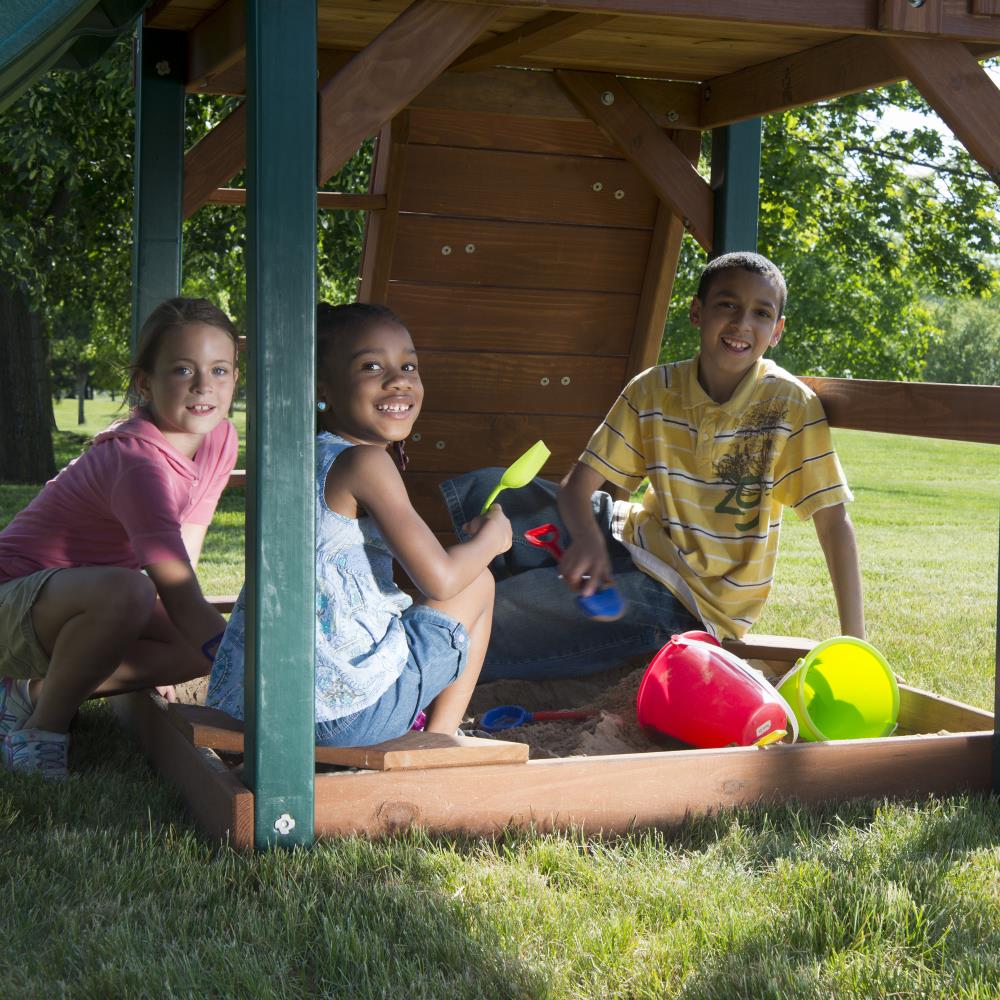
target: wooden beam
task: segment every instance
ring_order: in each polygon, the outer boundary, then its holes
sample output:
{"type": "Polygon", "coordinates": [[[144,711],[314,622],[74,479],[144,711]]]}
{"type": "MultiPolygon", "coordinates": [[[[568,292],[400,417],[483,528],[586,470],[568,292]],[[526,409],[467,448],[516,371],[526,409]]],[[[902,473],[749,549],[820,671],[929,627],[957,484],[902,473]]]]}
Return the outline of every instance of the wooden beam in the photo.
{"type": "Polygon", "coordinates": [[[366,217],[361,269],[361,279],[358,297],[361,302],[386,304],[392,259],[399,219],[409,127],[409,113],[404,111],[382,127],[379,136],[372,173],[372,193],[385,199],[385,211],[370,214],[366,217]]]}
{"type": "Polygon", "coordinates": [[[188,57],[187,88],[197,91],[207,90],[215,77],[229,70],[244,60],[246,47],[245,0],[228,0],[210,13],[187,34],[188,57]]]}
{"type": "Polygon", "coordinates": [[[684,225],[705,249],[711,250],[713,227],[713,196],[710,188],[684,154],[662,131],[621,82],[614,75],[558,70],[555,77],[578,104],[619,147],[623,153],[640,170],[659,196],[683,221],[684,225]]]}
{"type": "Polygon", "coordinates": [[[884,43],[887,50],[930,104],[996,183],[1000,184],[1000,90],[973,55],[957,42],[936,40],[887,38],[884,43]]]}
{"type": "Polygon", "coordinates": [[[878,25],[883,31],[905,33],[941,35],[944,4],[939,0],[932,0],[928,3],[917,0],[879,0],[879,10],[878,25]]]}
{"type": "MultiPolygon", "coordinates": [[[[384,195],[321,191],[317,193],[317,205],[318,209],[339,210],[379,210],[385,208],[386,200],[384,195]]],[[[209,204],[245,205],[247,193],[244,188],[229,188],[217,188],[207,200],[209,204]]]]}
{"type": "Polygon", "coordinates": [[[825,378],[802,376],[801,380],[819,395],[831,425],[862,430],[956,440],[1000,444],[1000,387],[825,378]]]}
{"type": "Polygon", "coordinates": [[[319,181],[320,187],[352,156],[361,143],[402,110],[487,28],[499,13],[499,8],[458,4],[444,0],[417,0],[319,90],[319,181]]]}
{"type": "MultiPolygon", "coordinates": [[[[639,301],[627,372],[628,378],[655,364],[659,355],[685,229],[681,218],[661,200],[657,214],[647,266],[639,301]]],[[[697,166],[701,143],[700,133],[676,131],[670,138],[693,165],[697,166]]]]}
{"type": "MultiPolygon", "coordinates": [[[[725,25],[752,25],[810,29],[839,35],[860,34],[883,35],[888,29],[879,27],[878,4],[873,0],[839,0],[823,3],[816,0],[757,0],[738,2],[731,0],[565,0],[504,0],[504,6],[512,9],[527,7],[534,11],[556,9],[608,14],[654,16],[664,22],[672,18],[714,22],[724,29],[725,25]]],[[[1000,42],[1000,21],[970,13],[967,0],[928,0],[927,6],[940,6],[940,26],[936,33],[941,37],[966,42],[1000,42]]],[[[457,0],[477,5],[483,0],[457,0]]]]}
{"type": "Polygon", "coordinates": [[[452,65],[452,70],[466,71],[484,69],[499,65],[513,63],[520,57],[598,26],[614,18],[614,14],[580,14],[561,12],[553,12],[519,26],[514,29],[471,48],[452,65]]]}

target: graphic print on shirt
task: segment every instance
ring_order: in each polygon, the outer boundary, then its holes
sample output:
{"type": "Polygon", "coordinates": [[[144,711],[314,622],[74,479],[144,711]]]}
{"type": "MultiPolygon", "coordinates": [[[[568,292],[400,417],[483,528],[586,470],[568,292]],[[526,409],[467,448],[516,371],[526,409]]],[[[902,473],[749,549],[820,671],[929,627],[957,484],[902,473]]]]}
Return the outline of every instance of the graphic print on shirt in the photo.
{"type": "Polygon", "coordinates": [[[733,515],[744,519],[735,522],[734,527],[742,533],[756,528],[759,522],[759,508],[765,481],[775,443],[775,433],[782,425],[788,413],[784,400],[773,400],[758,403],[749,408],[735,434],[734,447],[714,464],[715,476],[731,487],[715,509],[717,513],[733,515]]]}

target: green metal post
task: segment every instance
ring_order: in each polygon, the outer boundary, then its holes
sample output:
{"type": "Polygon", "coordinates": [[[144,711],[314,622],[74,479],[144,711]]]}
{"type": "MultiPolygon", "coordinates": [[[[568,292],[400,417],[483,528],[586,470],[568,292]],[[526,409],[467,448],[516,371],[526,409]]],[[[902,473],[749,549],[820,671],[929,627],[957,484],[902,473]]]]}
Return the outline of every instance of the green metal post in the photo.
{"type": "Polygon", "coordinates": [[[711,186],[714,193],[714,232],[712,258],[736,250],[755,251],[757,247],[761,146],[761,119],[756,118],[713,130],[712,142],[711,186]]]}
{"type": "Polygon", "coordinates": [[[254,834],[256,847],[312,843],[314,832],[314,533],[316,146],[316,0],[247,0],[247,108],[248,427],[246,699],[247,746],[246,771],[254,796],[254,834]]]}
{"type": "Polygon", "coordinates": [[[158,303],[179,293],[181,281],[185,77],[186,73],[186,42],[184,33],[140,28],[137,38],[136,71],[135,180],[132,277],[132,343],[134,347],[141,324],[158,303]]]}

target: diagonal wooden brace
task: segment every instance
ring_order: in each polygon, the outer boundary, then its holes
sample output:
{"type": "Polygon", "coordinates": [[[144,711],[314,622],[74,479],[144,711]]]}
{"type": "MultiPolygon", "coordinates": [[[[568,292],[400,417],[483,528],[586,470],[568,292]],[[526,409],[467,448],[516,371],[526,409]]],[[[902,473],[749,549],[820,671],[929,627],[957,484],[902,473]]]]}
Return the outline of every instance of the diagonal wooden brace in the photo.
{"type": "Polygon", "coordinates": [[[707,251],[712,248],[714,211],[712,190],[682,151],[667,137],[658,125],[628,91],[624,82],[611,74],[556,70],[555,77],[575,102],[608,136],[640,171],[658,195],[684,222],[685,226],[707,251]]]}
{"type": "Polygon", "coordinates": [[[883,43],[893,59],[952,130],[969,152],[986,170],[995,183],[1000,184],[1000,90],[973,55],[960,42],[909,38],[886,38],[883,43]]]}
{"type": "Polygon", "coordinates": [[[497,7],[469,5],[438,0],[416,0],[331,79],[321,88],[319,103],[319,186],[323,185],[354,153],[362,142],[376,132],[440,75],[488,26],[501,11],[497,7]]]}

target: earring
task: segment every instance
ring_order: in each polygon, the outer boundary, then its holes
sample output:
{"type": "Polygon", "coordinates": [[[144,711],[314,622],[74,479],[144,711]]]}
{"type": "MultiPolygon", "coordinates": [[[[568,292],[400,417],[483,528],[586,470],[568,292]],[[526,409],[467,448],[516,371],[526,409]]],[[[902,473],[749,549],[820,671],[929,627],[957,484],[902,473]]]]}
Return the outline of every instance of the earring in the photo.
{"type": "Polygon", "coordinates": [[[318,412],[323,413],[328,409],[328,405],[324,400],[319,400],[316,404],[316,408],[318,412]]]}

